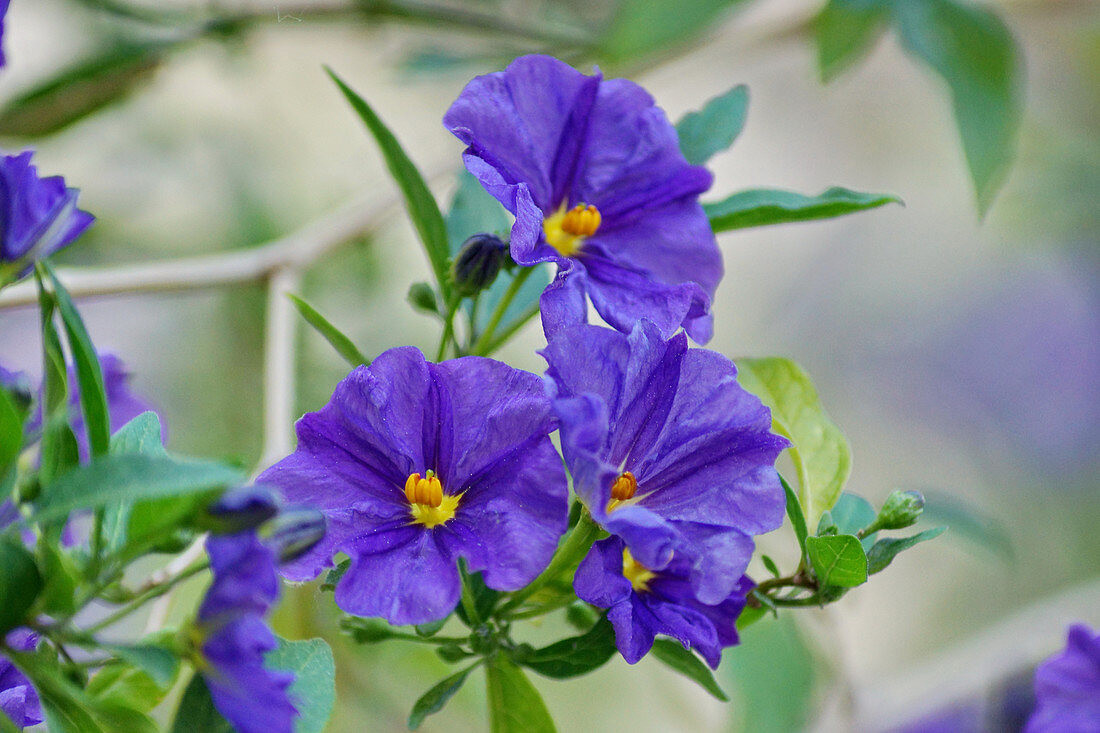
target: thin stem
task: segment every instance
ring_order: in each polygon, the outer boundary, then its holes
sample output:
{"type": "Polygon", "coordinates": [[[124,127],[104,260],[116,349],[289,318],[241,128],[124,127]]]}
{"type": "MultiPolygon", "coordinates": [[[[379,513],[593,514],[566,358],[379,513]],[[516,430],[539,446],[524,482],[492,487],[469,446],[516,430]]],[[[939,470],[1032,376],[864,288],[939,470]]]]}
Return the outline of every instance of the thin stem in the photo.
{"type": "Polygon", "coordinates": [[[472,354],[483,355],[488,352],[489,345],[493,343],[495,331],[504,315],[526,280],[533,273],[534,267],[525,267],[516,275],[493,312],[485,330],[480,336],[471,350],[472,354]]]}
{"type": "Polygon", "coordinates": [[[448,344],[453,340],[454,332],[454,317],[461,302],[461,297],[455,295],[447,305],[447,312],[444,321],[444,328],[441,337],[435,360],[437,363],[441,361],[445,358],[448,344]]]}
{"type": "Polygon", "coordinates": [[[557,579],[566,572],[577,567],[594,542],[599,536],[601,529],[592,519],[587,510],[583,510],[577,524],[563,542],[546,569],[527,586],[513,593],[510,599],[500,607],[497,615],[503,617],[541,589],[548,583],[557,579]]]}
{"type": "Polygon", "coordinates": [[[499,334],[486,346],[482,356],[488,356],[493,353],[505,343],[519,330],[540,312],[540,304],[536,301],[518,318],[514,321],[503,331],[499,334]]]}
{"type": "Polygon", "coordinates": [[[470,577],[463,564],[460,568],[461,584],[461,602],[462,606],[471,628],[479,627],[482,623],[471,588],[470,577]]]}
{"type": "Polygon", "coordinates": [[[511,621],[537,617],[570,605],[577,600],[573,595],[569,595],[549,603],[543,604],[521,612],[507,614],[507,618],[511,621]]]}
{"type": "Polygon", "coordinates": [[[108,616],[84,630],[85,634],[91,635],[111,626],[136,611],[147,602],[168,592],[177,584],[209,568],[209,562],[205,560],[194,565],[159,585],[154,585],[108,616]]]}

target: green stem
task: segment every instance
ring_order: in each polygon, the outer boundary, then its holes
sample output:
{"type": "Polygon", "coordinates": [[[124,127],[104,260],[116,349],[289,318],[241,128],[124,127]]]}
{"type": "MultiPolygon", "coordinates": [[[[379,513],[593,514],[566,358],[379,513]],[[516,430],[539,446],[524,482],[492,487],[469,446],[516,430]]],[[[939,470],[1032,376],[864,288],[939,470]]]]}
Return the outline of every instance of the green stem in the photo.
{"type": "Polygon", "coordinates": [[[510,599],[500,607],[497,615],[502,617],[506,615],[544,587],[548,583],[555,580],[568,571],[577,567],[601,532],[601,528],[592,519],[587,510],[583,510],[577,524],[559,547],[548,567],[527,586],[513,593],[510,599]]]}
{"type": "Polygon", "coordinates": [[[525,325],[540,312],[540,304],[536,301],[518,318],[514,321],[503,331],[494,338],[485,348],[484,352],[478,355],[488,356],[493,353],[505,343],[521,328],[525,325]]]}
{"type": "Polygon", "coordinates": [[[479,337],[471,350],[472,354],[483,355],[488,353],[488,346],[493,343],[495,331],[504,315],[526,280],[533,273],[534,267],[526,267],[518,272],[494,310],[485,331],[479,337]]]}
{"type": "Polygon", "coordinates": [[[461,301],[461,297],[455,296],[451,300],[447,305],[447,312],[444,322],[444,328],[441,337],[435,360],[437,363],[441,361],[445,358],[448,344],[453,340],[454,330],[454,317],[459,305],[461,301]]]}
{"type": "Polygon", "coordinates": [[[136,611],[147,602],[166,593],[179,583],[209,568],[209,560],[203,560],[164,582],[148,589],[110,615],[84,630],[86,634],[90,635],[109,627],[136,611]]]}
{"type": "Polygon", "coordinates": [[[482,623],[471,589],[470,579],[464,565],[460,567],[461,587],[461,603],[466,616],[469,621],[471,628],[478,628],[482,623]]]}

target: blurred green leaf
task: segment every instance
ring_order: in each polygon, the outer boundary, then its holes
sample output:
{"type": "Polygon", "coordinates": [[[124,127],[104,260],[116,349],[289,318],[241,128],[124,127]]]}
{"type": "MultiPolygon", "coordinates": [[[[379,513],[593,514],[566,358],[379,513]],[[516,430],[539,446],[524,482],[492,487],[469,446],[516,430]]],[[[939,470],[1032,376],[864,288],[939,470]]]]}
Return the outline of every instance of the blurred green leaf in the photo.
{"type": "Polygon", "coordinates": [[[1015,556],[1012,540],[1008,531],[999,521],[981,507],[967,502],[945,492],[926,490],[924,494],[926,501],[922,515],[925,520],[934,524],[946,525],[951,531],[952,538],[964,538],[992,552],[1003,560],[1012,561],[1015,556]]]}
{"type": "Polygon", "coordinates": [[[933,539],[946,531],[947,527],[938,527],[904,538],[891,538],[878,540],[867,553],[868,569],[868,574],[875,574],[885,569],[892,561],[897,554],[922,542],[933,539]]]}
{"type": "Polygon", "coordinates": [[[819,70],[823,81],[828,82],[866,55],[888,27],[889,17],[887,3],[880,0],[830,0],[815,19],[815,32],[819,70]]]}
{"type": "Polygon", "coordinates": [[[384,620],[376,618],[365,618],[346,616],[341,619],[340,624],[341,629],[349,633],[356,642],[362,644],[375,643],[398,637],[400,633],[384,620]]]}
{"type": "Polygon", "coordinates": [[[136,644],[107,644],[103,647],[122,659],[139,668],[157,687],[166,692],[176,680],[180,666],[180,660],[172,650],[154,643],[140,643],[136,644]]]}
{"type": "Polygon", "coordinates": [[[656,639],[651,650],[652,655],[667,666],[694,681],[719,701],[727,702],[729,698],[717,683],[712,672],[701,659],[692,652],[684,648],[679,642],[666,639],[656,639]]]}
{"type": "Polygon", "coordinates": [[[815,573],[822,586],[854,587],[866,582],[868,574],[868,556],[864,551],[859,539],[853,535],[841,534],[837,535],[811,537],[807,537],[807,553],[813,565],[815,573]]]}
{"type": "Polygon", "coordinates": [[[344,334],[310,305],[302,299],[292,294],[287,294],[303,318],[323,337],[329,342],[341,357],[345,359],[353,368],[362,365],[370,365],[370,360],[360,352],[351,339],[344,334]]]}
{"type": "Polygon", "coordinates": [[[599,43],[597,51],[601,58],[612,63],[634,62],[672,47],[684,44],[716,25],[717,19],[725,10],[740,4],[744,0],[696,0],[684,3],[670,2],[666,0],[622,0],[617,3],[615,12],[599,43]]]}
{"type": "Polygon", "coordinates": [[[1004,181],[1015,155],[1017,133],[1023,109],[1022,63],[1013,35],[995,13],[974,3],[945,0],[896,1],[892,2],[894,23],[904,48],[945,80],[950,88],[955,117],[971,176],[976,188],[979,211],[984,215],[1004,181]]]}
{"type": "Polygon", "coordinates": [[[614,633],[610,622],[604,616],[587,633],[566,639],[536,650],[520,661],[523,665],[544,676],[559,679],[565,679],[582,675],[594,670],[606,663],[615,652],[614,633]]]}
{"type": "Polygon", "coordinates": [[[326,71],[336,84],[374,137],[380,148],[388,168],[403,194],[410,216],[426,252],[445,302],[450,302],[452,285],[449,279],[449,253],[446,227],[437,203],[420,173],[404,151],[397,139],[365,101],[349,87],[330,69],[326,67],[326,71]]]}
{"type": "Polygon", "coordinates": [[[784,614],[776,618],[766,618],[741,633],[741,644],[726,650],[720,672],[733,694],[734,701],[730,708],[734,722],[729,729],[754,733],[788,733],[805,730],[810,720],[810,712],[819,671],[814,657],[798,630],[793,614],[784,614]]]}
{"type": "Polygon", "coordinates": [[[452,256],[458,253],[465,240],[474,235],[482,233],[497,234],[507,240],[511,225],[511,218],[500,202],[487,192],[477,179],[467,171],[463,170],[458,176],[458,183],[445,219],[449,250],[452,256]]]}
{"type": "Polygon", "coordinates": [[[76,611],[75,593],[80,579],[80,572],[70,557],[62,550],[60,546],[45,535],[41,535],[38,540],[36,549],[41,563],[44,584],[38,600],[39,605],[38,610],[48,615],[57,616],[70,614],[76,611]]]}
{"type": "Polygon", "coordinates": [[[833,187],[816,196],[810,196],[788,191],[773,189],[754,189],[738,192],[720,202],[704,203],[704,209],[715,233],[744,228],[832,218],[879,207],[889,203],[902,203],[901,199],[893,195],[862,193],[839,187],[833,187]]]}
{"type": "Polygon", "coordinates": [[[505,655],[498,653],[487,659],[486,667],[490,724],[492,733],[552,733],[556,730],[552,719],[540,695],[521,670],[505,655]]]}
{"type": "Polygon", "coordinates": [[[690,164],[703,165],[714,155],[729,148],[740,134],[746,121],[749,98],[748,86],[739,85],[727,92],[708,101],[702,110],[686,114],[676,126],[681,151],[690,164]]]}
{"type": "MultiPolygon", "coordinates": [[[[180,666],[178,659],[167,650],[163,650],[171,659],[172,676],[165,678],[163,673],[167,670],[162,663],[154,666],[161,680],[154,679],[146,667],[127,663],[118,663],[107,665],[92,677],[88,684],[87,690],[88,694],[102,701],[113,702],[144,712],[150,711],[163,700],[180,666]]],[[[120,646],[108,646],[107,648],[121,658],[131,662],[130,656],[119,653],[120,646]]]]}
{"type": "Polygon", "coordinates": [[[34,520],[43,521],[64,516],[74,509],[87,509],[103,507],[120,500],[137,500],[166,497],[220,489],[244,481],[243,472],[216,462],[178,459],[167,456],[129,454],[101,456],[87,466],[70,471],[46,487],[35,505],[34,520]]]}
{"type": "Polygon", "coordinates": [[[41,272],[36,268],[35,277],[38,285],[43,352],[43,373],[42,406],[43,424],[40,445],[39,481],[44,486],[79,462],[78,446],[69,423],[67,373],[64,354],[54,321],[57,300],[45,287],[41,272]]]}
{"type": "Polygon", "coordinates": [[[194,674],[179,703],[170,733],[234,733],[234,728],[215,707],[208,688],[201,674],[194,674]]]}
{"type": "Polygon", "coordinates": [[[789,451],[799,477],[800,488],[798,496],[807,527],[816,527],[822,512],[836,503],[851,470],[851,454],[847,440],[836,425],[827,416],[809,376],[799,365],[788,359],[772,357],[768,358],[746,358],[737,360],[738,379],[744,388],[759,397],[771,410],[774,428],[793,442],[789,451]]]}
{"type": "MultiPolygon", "coordinates": [[[[115,433],[111,438],[109,452],[116,455],[131,454],[139,454],[165,456],[166,452],[163,445],[162,430],[159,418],[154,412],[148,411],[134,418],[115,433]]],[[[131,520],[134,502],[126,500],[111,503],[104,509],[103,532],[105,547],[109,553],[117,552],[125,546],[128,536],[128,525],[131,520]]]]}
{"type": "Polygon", "coordinates": [[[148,44],[144,45],[118,45],[89,59],[81,61],[9,102],[0,113],[0,136],[43,137],[57,132],[110,104],[123,99],[151,77],[163,59],[167,44],[148,44]]]}
{"type": "Polygon", "coordinates": [[[26,417],[26,411],[19,406],[13,396],[4,388],[0,386],[0,479],[6,476],[11,467],[15,464],[23,445],[23,429],[26,417]]]}
{"type": "MultiPolygon", "coordinates": [[[[877,514],[872,505],[865,499],[849,492],[843,492],[834,507],[830,510],[832,519],[836,525],[839,534],[857,534],[860,530],[869,526],[875,519],[877,514]]],[[[867,552],[873,545],[878,532],[862,537],[861,542],[863,549],[867,552]]]]}
{"type": "Polygon", "coordinates": [[[407,725],[410,730],[416,730],[427,716],[435,713],[442,709],[445,705],[461,688],[470,673],[480,662],[480,661],[439,682],[418,699],[408,717],[407,725]]]}
{"type": "Polygon", "coordinates": [[[43,587],[43,579],[32,555],[22,545],[17,538],[6,536],[0,538],[0,618],[0,638],[10,630],[22,623],[43,587]]]}
{"type": "Polygon", "coordinates": [[[287,693],[300,714],[294,725],[295,733],[322,733],[331,715],[335,701],[335,665],[332,651],[326,642],[321,639],[290,641],[279,639],[279,646],[265,656],[265,664],[268,668],[293,672],[296,676],[287,693]]]}

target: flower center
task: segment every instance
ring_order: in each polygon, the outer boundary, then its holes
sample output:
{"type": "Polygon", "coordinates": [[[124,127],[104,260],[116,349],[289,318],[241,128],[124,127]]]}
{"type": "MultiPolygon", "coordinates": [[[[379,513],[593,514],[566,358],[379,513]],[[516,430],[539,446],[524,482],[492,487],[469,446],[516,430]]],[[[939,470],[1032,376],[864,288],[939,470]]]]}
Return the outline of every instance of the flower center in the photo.
{"type": "Polygon", "coordinates": [[[555,213],[544,219],[543,227],[547,242],[565,257],[574,256],[581,248],[584,239],[595,234],[599,228],[602,218],[598,209],[593,205],[578,204],[567,211],[564,203],[555,213]]]}
{"type": "Polygon", "coordinates": [[[611,500],[609,501],[607,511],[611,511],[632,499],[635,495],[638,486],[637,481],[633,474],[629,471],[625,471],[615,479],[611,489],[611,500]]]}
{"type": "Polygon", "coordinates": [[[657,576],[657,574],[639,563],[634,559],[628,549],[623,548],[623,576],[627,578],[630,582],[634,591],[640,593],[649,591],[648,582],[657,576]]]}
{"type": "Polygon", "coordinates": [[[441,482],[433,470],[428,470],[423,478],[419,473],[410,474],[405,485],[405,494],[410,506],[410,512],[414,523],[419,523],[430,529],[447,522],[454,517],[461,495],[444,495],[441,482]]]}

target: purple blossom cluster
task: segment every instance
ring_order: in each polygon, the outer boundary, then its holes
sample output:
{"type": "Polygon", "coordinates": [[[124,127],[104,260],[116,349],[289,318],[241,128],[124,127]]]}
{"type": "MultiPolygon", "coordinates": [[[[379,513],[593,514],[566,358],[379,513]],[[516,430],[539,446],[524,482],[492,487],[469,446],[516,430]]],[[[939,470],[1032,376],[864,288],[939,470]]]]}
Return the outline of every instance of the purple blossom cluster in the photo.
{"type": "Polygon", "coordinates": [[[1100,730],[1100,634],[1094,633],[1084,624],[1075,624],[1069,628],[1066,648],[1039,665],[1036,671],[1034,683],[1036,706],[1025,728],[1025,733],[1095,733],[1100,730]]]}
{"type": "MultiPolygon", "coordinates": [[[[44,718],[39,696],[29,681],[9,659],[0,655],[0,715],[6,716],[18,730],[41,723],[44,718]]],[[[38,638],[36,634],[24,629],[17,629],[8,633],[5,639],[7,646],[16,651],[24,652],[31,651],[37,646],[38,638]]]]}
{"type": "Polygon", "coordinates": [[[414,347],[394,348],[344,378],[327,405],[297,422],[298,450],[266,471],[259,481],[278,488],[289,503],[316,506],[328,517],[328,536],[282,572],[296,582],[314,578],[342,552],[351,562],[335,588],[335,603],[350,614],[381,617],[394,624],[421,624],[445,618],[457,607],[462,591],[462,572],[481,573],[488,588],[512,592],[529,584],[547,567],[568,525],[569,489],[563,458],[576,496],[608,537],[594,544],[575,575],[578,597],[608,610],[620,652],[632,664],[648,652],[657,634],[673,636],[717,667],[722,648],[737,643],[734,623],[753,584],[744,574],[756,536],[780,526],[785,499],[773,462],[788,442],[772,433],[769,410],[737,384],[733,362],[711,351],[688,348],[687,336],[702,344],[712,336],[710,301],[722,273],[721,256],[697,197],[710,186],[711,174],[683,159],[674,129],[649,95],[632,82],[583,75],[556,59],[531,55],[469,83],[444,117],[445,125],[468,146],[464,157],[468,170],[515,216],[509,252],[519,266],[555,262],[559,274],[541,298],[548,368],[544,379],[490,359],[470,356],[432,364],[414,347]],[[586,324],[587,299],[612,329],[586,324]],[[560,456],[549,436],[560,431],[560,456]]]}

